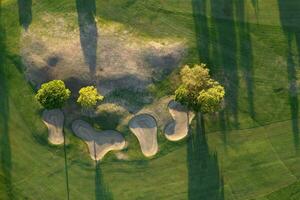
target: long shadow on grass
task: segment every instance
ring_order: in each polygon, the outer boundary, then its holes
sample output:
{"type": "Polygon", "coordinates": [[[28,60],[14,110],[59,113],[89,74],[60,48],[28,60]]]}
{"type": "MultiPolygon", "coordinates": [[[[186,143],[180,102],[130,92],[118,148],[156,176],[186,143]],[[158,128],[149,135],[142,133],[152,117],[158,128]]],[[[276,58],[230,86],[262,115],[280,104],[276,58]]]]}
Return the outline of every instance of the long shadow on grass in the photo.
{"type": "Polygon", "coordinates": [[[111,192],[108,189],[105,185],[103,181],[102,172],[100,165],[100,162],[96,162],[95,175],[95,199],[98,200],[109,200],[113,199],[111,192]]]}
{"type": "MultiPolygon", "coordinates": [[[[113,199],[112,196],[112,195],[109,190],[108,187],[106,187],[103,181],[103,177],[102,172],[100,165],[100,161],[95,161],[95,200],[109,200],[113,199]]],[[[96,157],[96,144],[94,140],[94,148],[93,146],[94,154],[95,159],[96,157]]]]}
{"type": "Polygon", "coordinates": [[[212,59],[214,70],[215,71],[214,76],[224,85],[226,92],[225,100],[226,104],[226,109],[220,114],[221,121],[226,121],[226,123],[230,122],[230,118],[234,119],[232,120],[234,128],[239,128],[238,115],[238,92],[239,84],[237,68],[237,39],[235,29],[233,0],[224,0],[220,1],[214,0],[211,2],[212,24],[213,28],[211,34],[213,35],[211,41],[214,45],[212,51],[212,59]],[[221,14],[222,18],[219,18],[221,14]]]}
{"type": "Polygon", "coordinates": [[[240,67],[243,73],[243,77],[246,83],[249,116],[254,119],[255,119],[253,71],[253,61],[252,44],[249,24],[245,23],[246,19],[245,5],[243,1],[225,0],[218,1],[196,0],[192,0],[193,12],[196,30],[197,45],[200,61],[208,63],[211,68],[211,74],[225,86],[226,94],[225,100],[226,104],[225,110],[219,113],[220,127],[224,136],[224,141],[226,145],[226,137],[227,127],[233,125],[234,128],[239,128],[238,113],[238,90],[239,86],[238,67],[240,67]],[[208,15],[212,15],[209,20],[208,15]],[[207,9],[210,8],[210,13],[207,9]]]}
{"type": "Polygon", "coordinates": [[[5,52],[5,31],[3,25],[2,6],[0,1],[0,159],[1,157],[0,164],[0,168],[1,172],[0,176],[2,176],[0,183],[1,189],[3,189],[6,191],[0,191],[1,193],[6,192],[3,195],[7,196],[7,199],[13,199],[14,197],[12,182],[11,177],[11,171],[12,167],[11,156],[10,137],[8,124],[9,116],[9,89],[7,83],[7,69],[5,65],[5,56],[4,58],[5,52]]]}
{"type": "MultiPolygon", "coordinates": [[[[95,161],[95,200],[109,200],[113,199],[111,194],[108,189],[105,185],[103,181],[102,171],[100,166],[100,162],[99,161],[95,161]]],[[[96,145],[94,141],[94,156],[96,159],[96,145]]]]}
{"type": "Polygon", "coordinates": [[[287,70],[289,85],[289,100],[291,113],[292,123],[292,129],[294,138],[294,142],[295,148],[298,153],[299,150],[299,129],[298,120],[299,114],[298,91],[297,84],[296,67],[296,63],[300,61],[299,52],[300,54],[300,16],[299,12],[300,8],[300,1],[292,1],[278,0],[281,24],[287,41],[287,50],[286,54],[287,58],[287,70]],[[293,49],[292,45],[294,40],[295,40],[298,52],[298,56],[293,56],[293,49]]]}
{"type": "Polygon", "coordinates": [[[18,4],[19,18],[19,24],[26,30],[27,30],[32,21],[32,0],[18,0],[18,4]]]}
{"type": "Polygon", "coordinates": [[[227,131],[227,126],[232,125],[237,129],[239,125],[238,118],[238,90],[239,84],[237,68],[237,54],[238,56],[237,39],[235,29],[233,6],[233,0],[212,1],[202,0],[193,0],[192,3],[197,45],[198,53],[201,62],[206,62],[209,66],[212,74],[219,82],[225,86],[226,94],[225,100],[226,102],[226,106],[225,110],[220,112],[219,115],[220,127],[224,137],[223,138],[225,145],[227,139],[226,135],[227,131]],[[212,15],[210,19],[208,15],[212,15]],[[211,8],[211,10],[207,9],[211,8]]]}
{"type": "Polygon", "coordinates": [[[69,200],[70,198],[69,182],[69,176],[68,169],[67,154],[66,141],[65,132],[64,134],[64,152],[65,168],[66,183],[66,187],[67,199],[69,200]]]}
{"type": "MultiPolygon", "coordinates": [[[[217,33],[213,32],[211,36],[210,34],[209,21],[207,16],[209,12],[208,10],[208,6],[210,1],[204,0],[192,0],[193,17],[195,26],[196,39],[198,56],[201,63],[202,62],[206,63],[211,67],[210,69],[212,74],[218,77],[219,75],[220,70],[217,66],[213,66],[215,63],[212,61],[216,58],[211,58],[211,49],[216,55],[216,48],[214,48],[213,44],[212,39],[215,39],[217,33]]],[[[219,113],[220,123],[220,127],[222,132],[224,144],[228,143],[227,142],[226,129],[226,125],[225,112],[223,111],[219,113]]],[[[220,64],[219,62],[218,65],[220,64]]]]}
{"type": "Polygon", "coordinates": [[[193,15],[195,27],[196,37],[198,55],[201,62],[208,63],[209,63],[209,58],[210,48],[209,50],[210,45],[209,30],[208,23],[208,19],[206,15],[207,13],[207,0],[192,0],[193,15]]]}
{"type": "Polygon", "coordinates": [[[206,200],[224,200],[223,180],[220,173],[218,162],[217,154],[212,154],[209,149],[206,138],[205,134],[205,130],[203,118],[201,115],[198,115],[196,119],[196,130],[192,132],[191,136],[188,141],[187,148],[187,152],[188,156],[187,160],[188,172],[188,200],[197,200],[201,199],[206,200]]]}
{"type": "Polygon", "coordinates": [[[247,23],[245,8],[245,2],[243,1],[235,1],[235,7],[237,18],[241,21],[237,22],[236,21],[237,32],[239,40],[239,53],[240,61],[239,65],[241,68],[243,73],[243,77],[246,83],[247,93],[248,105],[248,109],[251,119],[255,119],[254,97],[254,92],[253,73],[253,64],[252,43],[250,34],[250,30],[249,23],[247,23]]]}
{"type": "Polygon", "coordinates": [[[298,97],[297,79],[296,74],[295,62],[290,51],[291,51],[290,46],[290,41],[289,43],[289,48],[287,58],[287,69],[289,84],[289,97],[290,109],[292,121],[292,130],[293,132],[295,149],[298,151],[299,151],[299,132],[298,119],[299,115],[298,112],[299,108],[298,97]]]}
{"type": "Polygon", "coordinates": [[[78,23],[80,31],[80,38],[81,46],[83,53],[85,61],[89,67],[90,73],[92,78],[94,78],[96,72],[97,52],[98,31],[95,19],[96,9],[96,5],[95,0],[76,0],[76,5],[78,16],[78,23]]]}

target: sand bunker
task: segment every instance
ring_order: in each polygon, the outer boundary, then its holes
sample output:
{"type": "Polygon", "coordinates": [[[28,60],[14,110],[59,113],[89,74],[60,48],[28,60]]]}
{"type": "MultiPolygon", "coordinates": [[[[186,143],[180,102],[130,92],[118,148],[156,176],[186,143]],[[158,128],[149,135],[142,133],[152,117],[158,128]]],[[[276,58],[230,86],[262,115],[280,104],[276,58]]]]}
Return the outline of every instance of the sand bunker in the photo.
{"type": "Polygon", "coordinates": [[[55,145],[63,144],[64,142],[63,128],[64,120],[64,116],[61,110],[57,109],[53,109],[55,110],[45,110],[42,117],[44,122],[48,128],[48,132],[49,134],[48,138],[49,142],[55,145]]]}
{"type": "Polygon", "coordinates": [[[116,150],[121,150],[126,147],[126,143],[124,137],[118,132],[113,130],[99,131],[94,130],[92,126],[85,122],[81,120],[77,120],[73,122],[72,127],[73,132],[74,131],[75,135],[81,138],[88,146],[90,157],[94,160],[101,160],[109,151],[116,150]]]}
{"type": "Polygon", "coordinates": [[[188,133],[188,127],[194,117],[194,113],[190,112],[188,112],[188,110],[184,105],[183,107],[180,103],[173,101],[171,101],[168,106],[170,114],[174,120],[170,123],[166,125],[165,130],[165,135],[168,140],[173,141],[177,141],[182,139],[186,137],[188,133]],[[188,122],[189,119],[189,124],[188,122]]]}
{"type": "Polygon", "coordinates": [[[157,135],[157,125],[156,121],[151,115],[145,114],[140,114],[131,119],[129,123],[129,127],[130,129],[134,134],[137,138],[140,144],[141,148],[143,154],[148,157],[152,156],[156,154],[158,150],[157,135]]]}

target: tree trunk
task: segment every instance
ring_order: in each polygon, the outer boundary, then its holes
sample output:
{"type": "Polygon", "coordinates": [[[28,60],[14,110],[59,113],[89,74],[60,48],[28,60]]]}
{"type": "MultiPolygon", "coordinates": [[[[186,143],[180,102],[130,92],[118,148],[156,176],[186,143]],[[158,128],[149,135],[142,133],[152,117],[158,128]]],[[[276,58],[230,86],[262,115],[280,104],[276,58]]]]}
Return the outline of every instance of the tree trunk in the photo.
{"type": "Polygon", "coordinates": [[[190,126],[189,119],[190,121],[189,113],[189,109],[187,112],[187,123],[188,135],[189,133],[190,126]]]}

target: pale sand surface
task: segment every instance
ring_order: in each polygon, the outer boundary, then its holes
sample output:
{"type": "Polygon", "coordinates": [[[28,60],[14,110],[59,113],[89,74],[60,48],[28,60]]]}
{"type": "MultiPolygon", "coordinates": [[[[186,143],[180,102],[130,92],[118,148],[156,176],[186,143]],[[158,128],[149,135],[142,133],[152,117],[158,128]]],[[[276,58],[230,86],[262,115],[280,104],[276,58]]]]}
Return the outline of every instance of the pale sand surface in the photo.
{"type": "Polygon", "coordinates": [[[129,158],[128,154],[121,152],[116,152],[115,155],[117,159],[122,160],[129,160],[129,158]]]}
{"type": "Polygon", "coordinates": [[[48,129],[48,138],[49,142],[55,145],[59,145],[64,143],[63,127],[64,121],[64,116],[62,111],[58,109],[54,109],[52,110],[45,110],[42,117],[43,119],[43,121],[46,125],[48,129]]]}
{"type": "Polygon", "coordinates": [[[194,113],[192,112],[188,112],[188,109],[184,106],[177,102],[173,100],[169,102],[168,108],[171,115],[174,120],[166,125],[165,130],[165,135],[168,140],[173,141],[177,141],[182,139],[186,137],[188,133],[188,127],[194,117],[194,113]]]}
{"type": "Polygon", "coordinates": [[[143,154],[148,157],[152,156],[156,154],[158,150],[157,135],[157,125],[156,121],[151,115],[147,114],[139,114],[141,115],[137,115],[130,120],[129,125],[130,130],[132,131],[137,138],[140,144],[141,148],[143,154]]]}
{"type": "Polygon", "coordinates": [[[72,127],[73,132],[87,144],[89,150],[90,156],[93,160],[100,160],[110,151],[117,150],[121,150],[126,147],[126,143],[124,138],[119,132],[112,130],[98,131],[94,129],[91,125],[84,121],[81,120],[77,120],[73,122],[72,127]]]}

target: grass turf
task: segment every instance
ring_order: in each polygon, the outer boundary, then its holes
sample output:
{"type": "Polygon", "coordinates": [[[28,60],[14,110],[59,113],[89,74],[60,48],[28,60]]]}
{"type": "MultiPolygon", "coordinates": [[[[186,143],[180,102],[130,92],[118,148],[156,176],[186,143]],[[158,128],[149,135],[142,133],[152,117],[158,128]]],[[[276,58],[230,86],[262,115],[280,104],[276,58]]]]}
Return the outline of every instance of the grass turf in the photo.
{"type": "MultiPolygon", "coordinates": [[[[24,79],[20,57],[20,39],[22,31],[29,26],[41,26],[40,19],[46,13],[66,19],[71,28],[77,28],[76,4],[87,8],[81,10],[92,10],[93,0],[86,4],[80,1],[61,0],[29,1],[21,0],[17,1],[4,0],[1,6],[0,29],[0,61],[0,135],[0,199],[66,199],[68,192],[70,199],[224,199],[256,199],[261,200],[298,199],[300,162],[299,158],[298,93],[297,94],[300,39],[299,15],[300,5],[296,0],[287,2],[283,0],[247,1],[224,0],[220,1],[193,0],[189,1],[182,0],[150,1],[121,0],[96,1],[96,18],[107,23],[116,21],[137,32],[143,37],[153,38],[176,37],[187,41],[189,52],[185,59],[185,63],[197,63],[200,59],[209,64],[213,76],[225,85],[227,92],[227,105],[225,110],[217,115],[206,117],[206,138],[194,133],[193,137],[179,143],[169,143],[160,135],[160,153],[152,160],[142,158],[136,139],[127,132],[126,137],[130,142],[129,153],[135,158],[131,161],[117,161],[111,154],[97,167],[89,158],[83,143],[72,135],[67,125],[65,132],[69,143],[66,148],[49,146],[47,142],[47,131],[40,118],[40,109],[33,97],[34,92],[24,79]],[[65,163],[64,149],[67,153],[67,167],[65,163]],[[66,168],[68,172],[68,180],[65,175],[66,168]]],[[[171,92],[168,84],[171,78],[150,89],[160,97],[171,92]]],[[[193,123],[192,132],[196,132],[196,122],[193,123]]]]}

